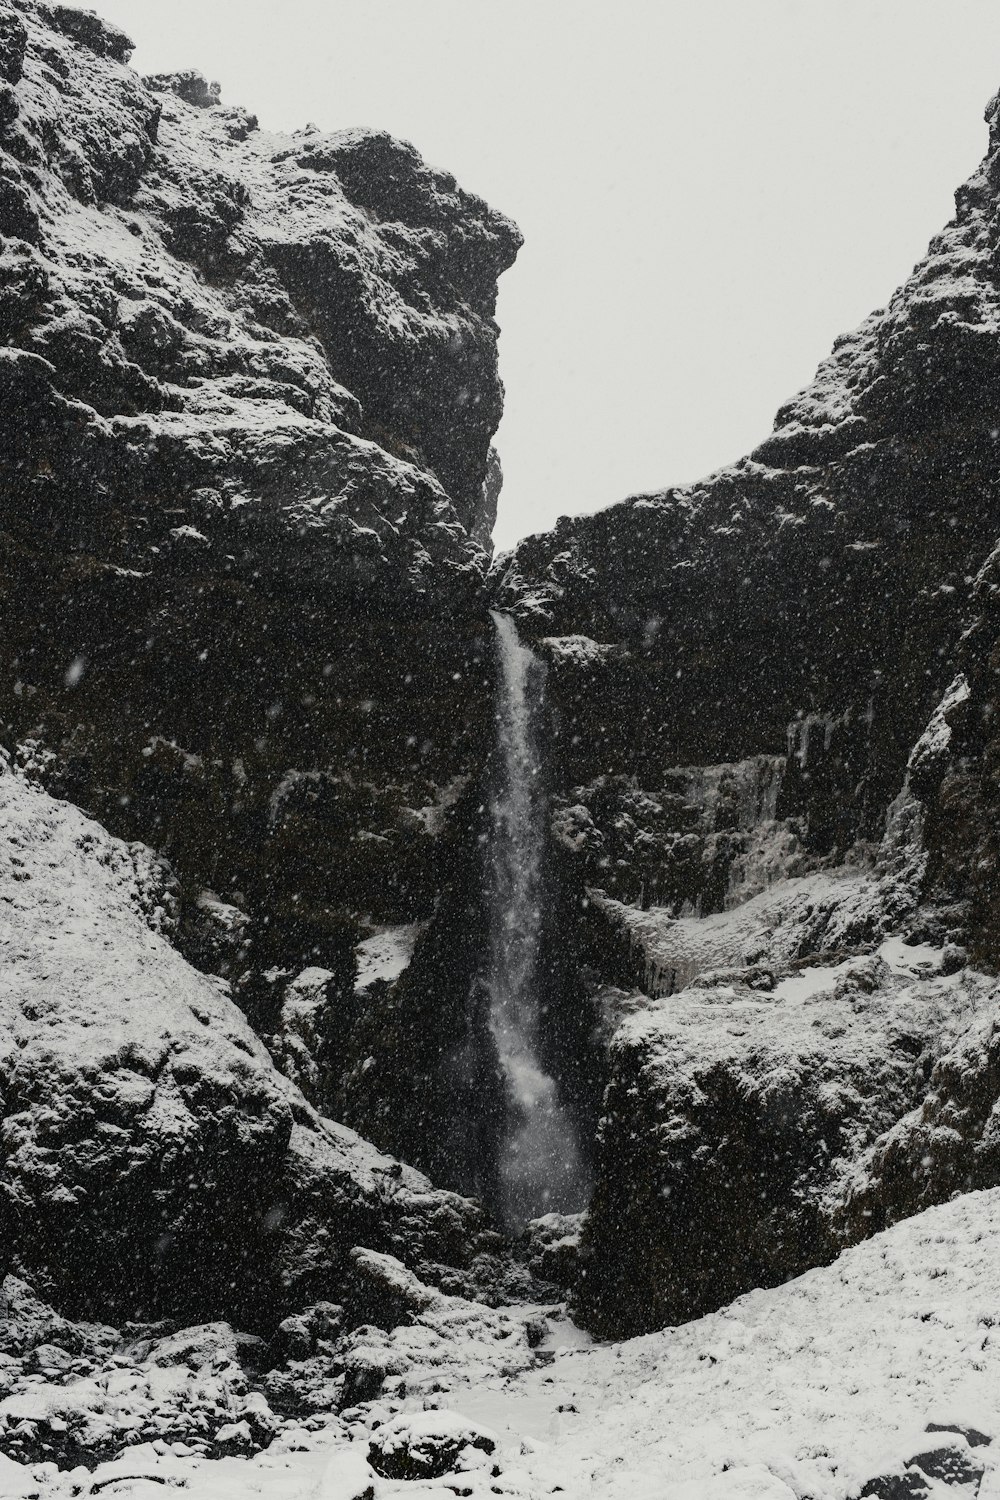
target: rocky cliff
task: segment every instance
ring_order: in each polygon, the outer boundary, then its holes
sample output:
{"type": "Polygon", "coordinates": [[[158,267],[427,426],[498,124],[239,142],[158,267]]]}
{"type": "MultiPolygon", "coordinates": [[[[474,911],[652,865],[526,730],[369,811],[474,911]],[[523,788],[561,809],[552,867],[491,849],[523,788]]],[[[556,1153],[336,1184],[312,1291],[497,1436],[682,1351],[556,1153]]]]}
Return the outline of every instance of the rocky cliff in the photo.
{"type": "MultiPolygon", "coordinates": [[[[445,1197],[329,1120],[364,1114],[366,1069],[383,1078],[379,1036],[362,1033],[364,1002],[397,975],[452,888],[491,734],[482,594],[498,481],[490,440],[503,406],[497,367],[496,282],[521,243],[516,228],[402,143],[375,131],[270,135],[196,73],[141,79],[128,67],[128,38],[87,11],[29,0],[0,3],[0,413],[6,441],[0,483],[0,682],[9,840],[13,967],[4,969],[4,1258],[78,1312],[118,1318],[167,1310],[265,1321],[285,1305],[334,1291],[352,1243],[373,1245],[468,1264],[480,1219],[466,1200],[445,1197]],[[155,935],[138,912],[161,870],[170,901],[151,895],[155,935]],[[134,876],[126,847],[146,847],[134,876]],[[50,799],[70,799],[102,827],[50,799]]],[[[411,1142],[426,1108],[418,1084],[381,1131],[383,1143],[411,1142]]]]}
{"type": "MultiPolygon", "coordinates": [[[[0,470],[0,1108],[1,1432],[18,1462],[92,1465],[141,1440],[158,1459],[309,1451],[309,1432],[366,1444],[370,1459],[329,1479],[337,1494],[461,1473],[531,1498],[542,1481],[500,1464],[498,1436],[432,1407],[452,1385],[552,1384],[560,1421],[580,1411],[545,1369],[570,1331],[553,1301],[559,1284],[588,1328],[614,1338],[699,1318],[686,1345],[707,1372],[744,1313],[711,1314],[750,1289],[775,1287],[886,1228],[889,1236],[841,1264],[880,1268],[880,1298],[896,1307],[892,1246],[935,1280],[928,1235],[952,1232],[979,1288],[992,1197],[933,1207],[1000,1181],[998,856],[1000,245],[1000,111],[990,106],[990,153],[957,199],[957,215],[888,306],[843,340],[754,454],[698,485],[635,498],[526,541],[491,569],[486,547],[498,490],[495,283],[520,245],[515,227],[403,144],[375,131],[270,136],[196,72],[138,79],[125,36],[88,13],[40,0],[0,0],[0,397],[7,446],[0,470]],[[530,768],[548,824],[533,864],[535,1070],[596,1159],[588,1214],[546,1214],[514,1248],[466,1193],[494,1187],[507,1103],[487,1014],[491,887],[482,847],[498,826],[491,606],[509,610],[539,658],[530,768]]],[[[981,1479],[989,1431],[932,1413],[943,1449],[899,1440],[892,1462],[907,1481],[981,1479]]],[[[840,1285],[833,1271],[795,1291],[747,1299],[769,1319],[797,1306],[812,1340],[814,1289],[840,1285]]],[[[868,1451],[856,1483],[891,1484],[868,1451]]]]}
{"type": "Polygon", "coordinates": [[[996,101],[988,109],[990,148],[978,171],[956,194],[956,215],[885,309],[839,340],[812,384],[779,411],[773,433],[743,460],[698,484],[632,498],[592,516],[561,520],[552,533],[526,539],[500,566],[496,588],[535,637],[584,635],[602,648],[559,653],[565,775],[582,784],[596,771],[638,773],[645,787],[661,787],[663,771],[693,763],[737,762],[756,754],[783,755],[791,725],[800,776],[784,790],[783,805],[802,809],[813,848],[842,850],[858,836],[879,836],[886,806],[898,789],[908,753],[951,676],[971,582],[994,543],[997,510],[996,421],[1000,304],[998,274],[1000,126],[996,101]]]}
{"type": "Polygon", "coordinates": [[[602,1333],[643,1330],[709,1310],[751,1286],[780,1281],[899,1216],[995,1178],[994,983],[974,971],[954,989],[966,959],[990,973],[997,962],[995,729],[996,699],[995,543],[1000,526],[996,409],[1000,375],[1000,114],[988,107],[989,152],[956,199],[956,215],[887,306],[838,342],[811,386],[780,409],[773,433],[745,459],[696,485],[640,496],[527,539],[494,567],[494,592],[549,663],[550,757],[557,785],[552,828],[565,901],[577,913],[562,951],[564,997],[591,1020],[592,1112],[601,1116],[598,1185],[583,1237],[579,1308],[602,1333]]]}

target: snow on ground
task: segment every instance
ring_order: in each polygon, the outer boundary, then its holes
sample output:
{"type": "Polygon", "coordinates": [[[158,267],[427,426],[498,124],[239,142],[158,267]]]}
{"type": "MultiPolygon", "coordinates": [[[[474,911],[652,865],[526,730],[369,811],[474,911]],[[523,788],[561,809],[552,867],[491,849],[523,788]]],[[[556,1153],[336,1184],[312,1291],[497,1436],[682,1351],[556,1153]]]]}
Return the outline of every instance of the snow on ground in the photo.
{"type": "Polygon", "coordinates": [[[910,1494],[994,1497],[1000,1495],[1000,1455],[987,1440],[1000,1434],[1000,1296],[996,1272],[1000,1225],[1000,1189],[966,1195],[915,1217],[846,1252],[837,1262],[773,1290],[752,1292],[722,1311],[681,1327],[624,1343],[544,1351],[530,1370],[506,1377],[481,1365],[443,1395],[374,1403],[343,1414],[352,1441],[344,1443],[341,1423],[321,1432],[286,1430],[271,1449],[253,1459],[198,1460],[145,1444],[89,1474],[0,1468],[0,1493],[56,1499],[76,1494],[147,1500],[181,1487],[186,1500],[361,1500],[400,1500],[406,1495],[510,1496],[533,1500],[559,1492],[577,1500],[851,1500],[876,1476],[902,1473],[906,1461],[917,1456],[935,1478],[910,1494]],[[391,1448],[396,1446],[412,1411],[419,1443],[467,1430],[487,1434],[496,1451],[468,1448],[456,1471],[437,1478],[399,1480],[377,1476],[367,1463],[369,1430],[393,1421],[391,1448]],[[428,1418],[436,1400],[442,1415],[428,1418]]]}

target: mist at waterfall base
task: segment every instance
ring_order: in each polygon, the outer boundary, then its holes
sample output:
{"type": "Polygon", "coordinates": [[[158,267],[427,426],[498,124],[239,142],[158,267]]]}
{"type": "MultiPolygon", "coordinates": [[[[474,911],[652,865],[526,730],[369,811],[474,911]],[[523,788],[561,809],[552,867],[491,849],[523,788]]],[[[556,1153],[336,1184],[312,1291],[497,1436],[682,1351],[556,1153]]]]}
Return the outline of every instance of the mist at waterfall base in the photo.
{"type": "Polygon", "coordinates": [[[497,774],[490,806],[490,831],[487,880],[490,900],[488,995],[489,1025],[503,1078],[505,1105],[499,1152],[499,1211],[510,1231],[518,1231],[531,1219],[551,1211],[572,1212],[584,1208],[590,1187],[574,1121],[559,1096],[558,1086],[541,1063],[541,1033],[544,1016],[540,975],[544,926],[544,875],[547,805],[539,734],[544,702],[544,665],[520,640],[512,617],[493,611],[497,652],[497,774]]]}

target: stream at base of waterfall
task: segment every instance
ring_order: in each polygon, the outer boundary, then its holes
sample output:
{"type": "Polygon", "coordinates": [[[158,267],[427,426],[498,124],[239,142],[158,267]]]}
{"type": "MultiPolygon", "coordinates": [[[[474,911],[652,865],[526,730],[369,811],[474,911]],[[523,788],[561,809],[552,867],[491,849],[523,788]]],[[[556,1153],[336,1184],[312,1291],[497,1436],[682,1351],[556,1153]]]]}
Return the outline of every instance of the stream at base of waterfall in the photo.
{"type": "Polygon", "coordinates": [[[491,907],[488,985],[490,1026],[504,1079],[506,1111],[500,1150],[500,1209],[509,1229],[518,1230],[530,1219],[551,1211],[572,1212],[585,1207],[589,1184],[573,1120],[560,1099],[556,1083],[540,1062],[541,1005],[540,962],[543,937],[544,863],[547,806],[539,734],[543,705],[545,669],[541,661],[520,640],[512,617],[492,611],[497,643],[497,775],[490,807],[489,887],[491,907]]]}

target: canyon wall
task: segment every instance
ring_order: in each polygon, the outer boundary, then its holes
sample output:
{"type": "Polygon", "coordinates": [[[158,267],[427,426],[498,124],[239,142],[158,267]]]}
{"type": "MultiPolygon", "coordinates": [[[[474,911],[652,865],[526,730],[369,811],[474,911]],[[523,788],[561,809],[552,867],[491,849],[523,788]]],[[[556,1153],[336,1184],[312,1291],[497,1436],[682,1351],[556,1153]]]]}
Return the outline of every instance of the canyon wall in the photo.
{"type": "Polygon", "coordinates": [[[498,489],[496,282],[521,243],[515,227],[403,144],[373,130],[270,136],[196,72],[138,79],[125,36],[88,14],[39,0],[0,0],[0,409],[8,442],[0,478],[0,794],[10,835],[0,880],[7,941],[0,1029],[2,1261],[78,1316],[235,1316],[268,1331],[289,1308],[344,1294],[358,1318],[404,1316],[406,1277],[361,1256],[377,1288],[351,1292],[357,1248],[398,1256],[433,1285],[500,1298],[532,1284],[465,1192],[494,1193],[506,1105],[489,1020],[491,796],[498,784],[493,609],[507,612],[545,667],[546,697],[533,710],[550,817],[531,898],[540,911],[531,975],[538,1060],[597,1174],[583,1230],[557,1215],[530,1242],[592,1327],[611,1336],[675,1323],[825,1260],[893,1219],[1000,1177],[996,1159],[997,571],[1000,368],[1000,115],[990,106],[990,153],[958,197],[956,216],[887,307],[845,338],[751,456],[699,484],[632,499],[525,541],[491,567],[486,547],[498,489]]]}
{"type": "MultiPolygon", "coordinates": [[[[79,1305],[110,1317],[177,1300],[215,1316],[229,1302],[258,1320],[290,1294],[275,1238],[301,1235],[316,1292],[330,1293],[351,1242],[388,1245],[400,1183],[418,1260],[428,1219],[457,1212],[443,1257],[468,1262],[480,1219],[470,1203],[435,1195],[365,1146],[353,1166],[319,1118],[355,1116],[390,1147],[448,1136],[455,1107],[439,1098],[440,1038],[461,1047],[472,958],[440,942],[430,918],[461,926],[478,884],[464,879],[470,830],[492,738],[489,627],[482,592],[499,480],[490,441],[503,407],[497,368],[496,281],[521,244],[516,227],[404,144],[376,130],[270,135],[196,72],[141,79],[128,66],[130,43],[116,28],[66,5],[3,0],[0,11],[0,409],[6,443],[0,483],[0,729],[13,781],[76,804],[113,836],[156,849],[173,902],[162,939],[214,978],[234,1041],[185,1048],[185,1146],[159,1179],[153,1165],[170,1132],[159,1103],[173,1067],[169,1039],[117,1059],[110,1040],[74,1077],[73,1038],[92,1007],[157,1012],[165,979],[127,986],[98,974],[60,1023],[62,1064],[18,1054],[11,1017],[1,1086],[8,1122],[48,1120],[44,1173],[26,1187],[31,1148],[8,1144],[1,1190],[7,1203],[3,1259],[64,1296],[75,1276],[79,1305]],[[420,1034],[428,1066],[371,1015],[416,947],[418,1018],[404,1018],[403,1035],[420,1034]],[[202,1288],[156,1271],[161,1239],[167,1264],[219,1248],[202,1288]],[[195,1171],[185,1209],[178,1188],[204,1151],[218,1155],[217,1171],[195,1171]],[[148,1275],[114,1280],[123,1254],[148,1258],[148,1275]],[[236,1186],[244,1173],[259,1199],[246,1223],[236,1186]],[[373,1072],[380,1101],[395,1099],[388,1117],[367,1098],[373,1072]],[[432,973],[440,1005],[429,1003],[419,972],[432,973]],[[65,1121],[65,1090],[77,1101],[77,1125],[65,1121]]],[[[51,987],[70,982],[70,954],[52,967],[51,987]]],[[[179,993],[210,993],[187,966],[179,993]]]]}
{"type": "Polygon", "coordinates": [[[564,995],[589,1021],[591,1113],[600,1120],[596,1193],[582,1232],[578,1312],[603,1334],[637,1333],[713,1309],[753,1286],[780,1282],[898,1217],[996,1177],[995,966],[998,961],[996,803],[996,564],[1000,371],[1000,110],[988,106],[989,152],[956,197],[956,213],[890,303],[837,343],[812,384],[779,411],[772,434],[744,459],[697,484],[639,496],[526,539],[493,567],[493,595],[548,660],[555,846],[569,920],[562,946],[564,995]]]}

